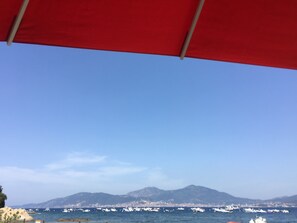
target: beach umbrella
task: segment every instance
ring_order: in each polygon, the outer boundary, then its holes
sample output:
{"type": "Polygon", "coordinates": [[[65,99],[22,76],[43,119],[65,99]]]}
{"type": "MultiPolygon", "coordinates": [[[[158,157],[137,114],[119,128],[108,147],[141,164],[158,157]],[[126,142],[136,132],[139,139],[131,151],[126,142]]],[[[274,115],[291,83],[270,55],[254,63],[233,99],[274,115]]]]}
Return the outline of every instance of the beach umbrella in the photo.
{"type": "Polygon", "coordinates": [[[46,0],[0,0],[0,41],[6,41],[10,46],[12,42],[103,50],[177,56],[182,59],[186,57],[252,64],[286,68],[297,69],[297,0],[291,0],[164,0],[46,0]]]}

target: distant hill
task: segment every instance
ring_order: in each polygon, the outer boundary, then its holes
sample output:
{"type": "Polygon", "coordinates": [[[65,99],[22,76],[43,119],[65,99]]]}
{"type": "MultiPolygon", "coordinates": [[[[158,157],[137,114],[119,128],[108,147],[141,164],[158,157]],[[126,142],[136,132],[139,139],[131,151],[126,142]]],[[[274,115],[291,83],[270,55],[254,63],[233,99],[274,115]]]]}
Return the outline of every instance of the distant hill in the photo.
{"type": "Polygon", "coordinates": [[[275,202],[284,203],[297,204],[297,195],[293,195],[295,196],[288,196],[277,198],[275,198],[268,201],[275,202]]]}
{"type": "Polygon", "coordinates": [[[105,193],[94,193],[83,192],[79,193],[62,198],[58,198],[47,201],[42,203],[34,204],[30,204],[22,205],[22,207],[47,208],[53,208],[74,207],[94,207],[102,205],[112,205],[131,202],[135,201],[136,200],[132,197],[119,195],[113,195],[105,193]]]}
{"type": "Polygon", "coordinates": [[[157,196],[162,194],[166,192],[165,190],[162,190],[155,187],[146,187],[146,188],[128,193],[127,196],[130,196],[136,198],[149,198],[157,196]]]}
{"type": "Polygon", "coordinates": [[[135,191],[127,194],[128,196],[132,196],[136,198],[145,198],[151,201],[156,202],[160,201],[180,204],[181,203],[206,204],[232,204],[252,203],[256,200],[252,200],[243,198],[238,198],[231,195],[208,188],[200,186],[191,185],[184,188],[176,190],[161,190],[157,188],[145,188],[141,190],[135,191]]]}
{"type": "Polygon", "coordinates": [[[22,205],[22,207],[29,208],[51,208],[78,207],[76,208],[85,207],[113,206],[143,205],[158,204],[172,205],[185,204],[214,205],[243,204],[252,204],[273,202],[288,203],[293,203],[297,204],[297,196],[278,198],[266,201],[235,197],[229,194],[205,187],[199,186],[191,185],[184,188],[175,190],[164,190],[154,187],[149,187],[139,190],[131,192],[125,195],[113,195],[105,193],[89,193],[85,192],[76,194],[62,198],[53,199],[42,203],[22,205]]]}

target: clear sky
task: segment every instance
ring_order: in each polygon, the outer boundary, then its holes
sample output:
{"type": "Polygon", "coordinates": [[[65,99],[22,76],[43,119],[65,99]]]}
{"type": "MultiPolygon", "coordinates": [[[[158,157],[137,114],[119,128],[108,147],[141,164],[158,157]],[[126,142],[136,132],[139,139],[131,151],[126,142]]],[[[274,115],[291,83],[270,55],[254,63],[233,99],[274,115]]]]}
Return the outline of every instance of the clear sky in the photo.
{"type": "Polygon", "coordinates": [[[0,183],[8,197],[7,205],[12,205],[43,201],[80,192],[105,192],[115,194],[122,194],[148,186],[155,186],[164,189],[176,189],[192,184],[204,186],[226,192],[236,196],[252,198],[271,198],[280,196],[297,194],[297,70],[291,70],[185,58],[182,62],[175,57],[99,51],[17,44],[7,47],[5,43],[0,43],[0,183]]]}

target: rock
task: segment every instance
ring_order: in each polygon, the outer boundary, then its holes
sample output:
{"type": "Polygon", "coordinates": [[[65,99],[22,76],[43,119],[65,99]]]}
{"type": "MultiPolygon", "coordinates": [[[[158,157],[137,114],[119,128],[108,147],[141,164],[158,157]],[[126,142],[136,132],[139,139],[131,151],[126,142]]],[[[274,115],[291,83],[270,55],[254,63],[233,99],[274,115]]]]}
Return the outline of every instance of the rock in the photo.
{"type": "Polygon", "coordinates": [[[5,208],[0,208],[1,217],[0,217],[2,221],[4,220],[4,216],[9,217],[7,218],[12,218],[12,220],[23,221],[33,221],[33,217],[30,216],[25,209],[14,209],[7,207],[3,207],[5,208]]]}

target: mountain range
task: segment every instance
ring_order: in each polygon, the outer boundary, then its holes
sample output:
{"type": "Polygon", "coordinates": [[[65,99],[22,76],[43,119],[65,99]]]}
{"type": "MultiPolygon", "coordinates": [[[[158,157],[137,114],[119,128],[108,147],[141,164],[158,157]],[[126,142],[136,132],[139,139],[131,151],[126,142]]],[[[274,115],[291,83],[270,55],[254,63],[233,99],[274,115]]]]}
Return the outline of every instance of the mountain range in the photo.
{"type": "Polygon", "coordinates": [[[93,193],[83,192],[72,195],[66,197],[53,199],[42,203],[21,205],[22,207],[29,208],[63,208],[72,207],[76,208],[87,207],[112,206],[147,206],[154,205],[163,206],[186,205],[207,205],[212,206],[221,205],[236,204],[240,205],[245,204],[257,204],[280,203],[289,203],[293,205],[297,205],[297,195],[289,197],[285,197],[268,200],[259,200],[235,197],[229,194],[205,187],[199,186],[191,185],[184,188],[175,190],[164,190],[154,187],[148,187],[122,195],[113,195],[105,193],[93,193]]]}

